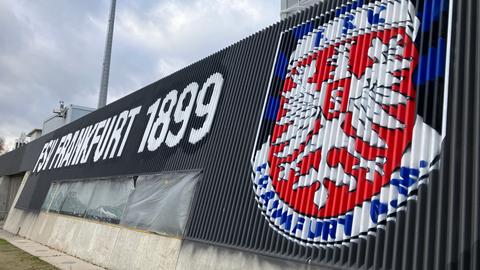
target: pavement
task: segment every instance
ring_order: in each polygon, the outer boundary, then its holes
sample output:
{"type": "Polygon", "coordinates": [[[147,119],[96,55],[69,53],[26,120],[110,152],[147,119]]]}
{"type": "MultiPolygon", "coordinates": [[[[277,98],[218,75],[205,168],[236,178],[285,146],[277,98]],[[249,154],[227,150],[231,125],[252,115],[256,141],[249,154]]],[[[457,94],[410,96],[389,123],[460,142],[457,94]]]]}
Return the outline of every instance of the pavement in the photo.
{"type": "Polygon", "coordinates": [[[55,250],[43,245],[33,241],[14,235],[4,230],[0,229],[0,238],[5,240],[22,250],[62,270],[100,270],[104,269],[71,256],[55,250]]]}

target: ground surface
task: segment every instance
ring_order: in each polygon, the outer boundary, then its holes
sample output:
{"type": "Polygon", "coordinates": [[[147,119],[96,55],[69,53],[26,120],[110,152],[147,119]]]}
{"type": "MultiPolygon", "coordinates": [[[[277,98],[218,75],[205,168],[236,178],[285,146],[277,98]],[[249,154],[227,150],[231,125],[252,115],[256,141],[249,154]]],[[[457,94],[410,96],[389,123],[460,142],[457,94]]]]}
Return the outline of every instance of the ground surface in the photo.
{"type": "Polygon", "coordinates": [[[0,238],[0,270],[53,270],[57,268],[43,261],[36,257],[31,255],[12,245],[6,241],[0,238]]]}

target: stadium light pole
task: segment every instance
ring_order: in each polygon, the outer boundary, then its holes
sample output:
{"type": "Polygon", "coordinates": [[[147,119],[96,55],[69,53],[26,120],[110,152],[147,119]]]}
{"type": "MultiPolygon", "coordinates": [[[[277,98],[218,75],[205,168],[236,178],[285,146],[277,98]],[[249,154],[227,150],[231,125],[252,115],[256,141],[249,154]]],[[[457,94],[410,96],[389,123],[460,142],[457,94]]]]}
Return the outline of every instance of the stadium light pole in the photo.
{"type": "Polygon", "coordinates": [[[113,35],[114,26],[115,12],[116,0],[112,0],[111,5],[107,34],[105,50],[102,73],[100,89],[98,103],[98,109],[106,105],[108,90],[108,86],[109,74],[111,54],[113,35]]]}

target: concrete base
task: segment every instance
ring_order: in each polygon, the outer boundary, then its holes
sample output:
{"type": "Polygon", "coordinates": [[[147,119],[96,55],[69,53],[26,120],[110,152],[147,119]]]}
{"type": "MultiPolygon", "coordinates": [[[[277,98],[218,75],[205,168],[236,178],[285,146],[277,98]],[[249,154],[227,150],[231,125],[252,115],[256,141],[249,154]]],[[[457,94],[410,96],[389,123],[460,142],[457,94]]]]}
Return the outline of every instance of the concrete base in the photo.
{"type": "Polygon", "coordinates": [[[283,260],[272,257],[264,256],[242,251],[205,244],[184,240],[182,246],[176,269],[177,270],[203,269],[216,270],[238,270],[245,269],[252,270],[256,269],[269,270],[321,270],[332,269],[334,268],[319,267],[300,263],[292,261],[283,260]]]}
{"type": "Polygon", "coordinates": [[[22,250],[28,253],[45,261],[61,270],[102,270],[104,269],[73,257],[49,248],[45,246],[27,239],[11,234],[3,230],[0,230],[0,238],[6,240],[13,245],[22,250]]]}
{"type": "MultiPolygon", "coordinates": [[[[251,270],[260,269],[264,270],[275,269],[285,270],[290,269],[310,270],[331,269],[317,267],[295,262],[259,255],[252,253],[189,241],[183,241],[179,239],[161,236],[141,231],[132,230],[124,227],[67,216],[42,212],[38,213],[24,211],[12,207],[4,225],[4,230],[24,237],[70,255],[108,269],[172,269],[184,270],[197,269],[220,270],[247,269],[251,270]]],[[[20,187],[21,191],[28,176],[28,172],[20,187]]]]}
{"type": "Polygon", "coordinates": [[[173,238],[165,237],[108,224],[104,224],[67,216],[45,213],[28,213],[14,208],[10,213],[7,221],[4,225],[5,230],[63,252],[108,269],[175,269],[177,259],[181,245],[181,240],[173,238]]]}

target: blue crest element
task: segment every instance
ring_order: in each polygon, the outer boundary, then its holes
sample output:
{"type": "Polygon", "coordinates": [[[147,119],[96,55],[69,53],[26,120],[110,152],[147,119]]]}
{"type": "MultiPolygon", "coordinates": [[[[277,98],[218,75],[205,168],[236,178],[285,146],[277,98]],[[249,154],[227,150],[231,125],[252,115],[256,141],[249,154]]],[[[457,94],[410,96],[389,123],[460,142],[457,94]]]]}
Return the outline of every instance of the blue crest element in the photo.
{"type": "Polygon", "coordinates": [[[344,20],[342,32],[343,34],[347,34],[348,32],[348,30],[354,29],[356,28],[354,24],[353,25],[353,20],[356,18],[352,15],[350,14],[346,16],[344,20]]]}
{"type": "Polygon", "coordinates": [[[377,13],[375,13],[373,9],[368,10],[368,20],[371,25],[376,24],[385,23],[385,19],[383,18],[381,18],[381,12],[387,9],[386,8],[385,6],[380,6],[380,11],[377,13]]]}
{"type": "Polygon", "coordinates": [[[276,120],[277,114],[279,108],[280,100],[279,98],[273,96],[269,96],[268,98],[267,105],[264,117],[269,120],[274,121],[276,120]]]}
{"type": "Polygon", "coordinates": [[[278,54],[276,64],[275,62],[274,75],[277,77],[281,79],[284,79],[286,75],[287,71],[288,61],[288,59],[284,52],[280,51],[278,54]]]}
{"type": "Polygon", "coordinates": [[[446,43],[444,39],[440,38],[439,37],[438,42],[436,47],[430,47],[427,54],[421,56],[419,62],[418,66],[414,75],[414,82],[418,85],[422,85],[430,81],[443,77],[445,73],[446,51],[446,43]]]}

